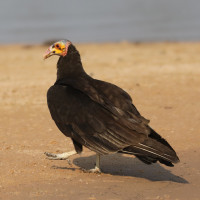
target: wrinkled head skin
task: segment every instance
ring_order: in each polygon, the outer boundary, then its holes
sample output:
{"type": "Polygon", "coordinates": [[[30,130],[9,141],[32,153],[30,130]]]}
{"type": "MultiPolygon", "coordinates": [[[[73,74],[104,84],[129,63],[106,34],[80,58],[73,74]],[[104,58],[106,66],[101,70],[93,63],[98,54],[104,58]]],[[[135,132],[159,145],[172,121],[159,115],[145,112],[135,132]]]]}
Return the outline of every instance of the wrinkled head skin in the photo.
{"type": "Polygon", "coordinates": [[[56,55],[61,56],[65,57],[63,56],[67,55],[68,47],[70,46],[71,42],[67,40],[63,40],[56,42],[48,48],[43,57],[45,59],[49,58],[51,56],[56,55]]]}

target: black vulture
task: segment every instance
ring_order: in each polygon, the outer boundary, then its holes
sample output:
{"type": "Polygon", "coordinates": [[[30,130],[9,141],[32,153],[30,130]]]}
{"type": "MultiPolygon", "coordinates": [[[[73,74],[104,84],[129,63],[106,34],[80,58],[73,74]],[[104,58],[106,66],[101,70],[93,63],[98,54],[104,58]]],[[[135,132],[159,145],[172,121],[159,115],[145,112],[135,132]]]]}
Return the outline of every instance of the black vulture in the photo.
{"type": "Polygon", "coordinates": [[[61,132],[66,136],[71,138],[74,145],[75,150],[73,151],[60,154],[45,153],[49,159],[68,159],[68,157],[77,153],[81,154],[83,145],[96,153],[96,166],[93,171],[100,171],[100,155],[103,155],[115,153],[130,154],[135,156],[140,160],[147,164],[151,164],[158,161],[168,166],[174,166],[173,163],[177,163],[179,159],[176,153],[166,140],[164,139],[149,126],[149,121],[142,116],[133,104],[130,95],[119,87],[113,84],[92,78],[84,71],[79,53],[73,44],[67,40],[63,40],[55,43],[49,47],[44,56],[45,59],[53,55],[60,55],[57,65],[57,79],[53,86],[50,87],[47,93],[47,102],[52,118],[61,132]]]}

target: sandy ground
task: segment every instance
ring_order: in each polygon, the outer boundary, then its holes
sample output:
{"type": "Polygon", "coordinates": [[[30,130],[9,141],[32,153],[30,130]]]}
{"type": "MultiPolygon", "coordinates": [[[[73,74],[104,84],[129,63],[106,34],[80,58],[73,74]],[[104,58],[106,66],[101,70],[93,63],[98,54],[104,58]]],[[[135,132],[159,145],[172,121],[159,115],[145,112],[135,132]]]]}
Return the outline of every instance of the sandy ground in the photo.
{"type": "Polygon", "coordinates": [[[17,200],[26,199],[49,200],[62,199],[101,200],[164,199],[189,200],[200,199],[200,86],[200,43],[181,43],[133,44],[124,42],[116,44],[82,44],[76,45],[80,52],[85,70],[94,77],[114,83],[125,89],[132,97],[135,104],[143,116],[151,120],[150,125],[171,143],[179,155],[181,162],[172,169],[159,164],[148,166],[131,156],[110,155],[102,158],[102,175],[84,173],[78,168],[83,167],[88,169],[94,167],[95,161],[94,153],[86,149],[81,156],[75,156],[71,158],[72,166],[65,161],[52,161],[45,159],[44,152],[65,152],[73,149],[72,142],[60,133],[51,118],[46,103],[46,91],[54,83],[56,76],[56,65],[58,57],[54,56],[45,61],[41,59],[47,47],[42,45],[34,46],[23,46],[17,45],[1,46],[0,51],[0,137],[0,200],[7,200],[12,199],[17,200]]]}

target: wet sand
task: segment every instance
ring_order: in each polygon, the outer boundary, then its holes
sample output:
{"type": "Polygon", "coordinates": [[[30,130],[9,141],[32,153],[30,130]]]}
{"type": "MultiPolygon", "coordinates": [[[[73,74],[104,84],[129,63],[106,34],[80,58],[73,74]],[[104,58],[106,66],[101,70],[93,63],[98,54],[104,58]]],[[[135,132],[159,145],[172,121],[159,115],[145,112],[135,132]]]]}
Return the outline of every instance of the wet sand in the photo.
{"type": "Polygon", "coordinates": [[[77,155],[71,158],[72,166],[66,161],[52,161],[45,159],[44,152],[63,152],[73,150],[73,143],[59,132],[51,118],[46,103],[46,91],[54,83],[56,76],[56,65],[58,57],[53,57],[43,62],[42,56],[47,47],[42,45],[33,46],[11,45],[1,46],[0,51],[0,137],[0,200],[6,200],[13,199],[17,200],[26,199],[49,200],[62,199],[117,200],[148,199],[152,200],[159,199],[195,200],[200,198],[200,120],[200,43],[125,43],[97,44],[76,44],[80,52],[85,70],[95,78],[111,82],[121,87],[131,95],[134,103],[143,116],[151,120],[150,125],[172,145],[180,158],[181,162],[172,168],[157,164],[149,166],[142,163],[132,156],[112,155],[103,157],[101,162],[103,174],[84,173],[78,168],[82,167],[88,169],[94,167],[95,161],[95,154],[86,148],[81,156],[77,155]]]}

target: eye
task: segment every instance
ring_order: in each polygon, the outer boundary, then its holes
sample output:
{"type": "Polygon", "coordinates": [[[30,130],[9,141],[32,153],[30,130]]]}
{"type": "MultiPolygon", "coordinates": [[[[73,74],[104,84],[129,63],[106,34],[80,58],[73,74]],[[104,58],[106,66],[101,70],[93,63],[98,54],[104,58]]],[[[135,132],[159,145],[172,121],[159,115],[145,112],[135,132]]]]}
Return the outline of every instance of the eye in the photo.
{"type": "Polygon", "coordinates": [[[60,47],[59,44],[56,44],[56,47],[59,48],[60,47]]]}
{"type": "Polygon", "coordinates": [[[55,53],[55,51],[52,52],[55,53]]]}

